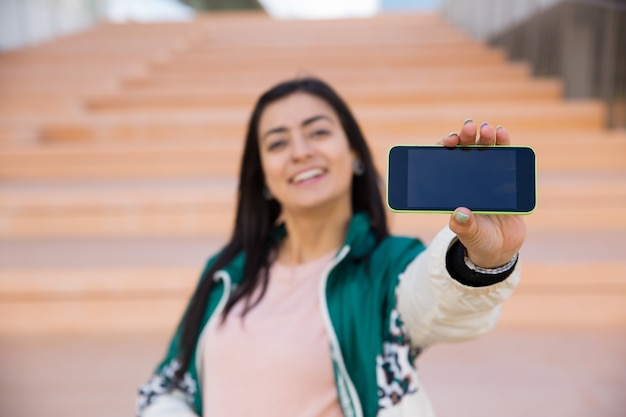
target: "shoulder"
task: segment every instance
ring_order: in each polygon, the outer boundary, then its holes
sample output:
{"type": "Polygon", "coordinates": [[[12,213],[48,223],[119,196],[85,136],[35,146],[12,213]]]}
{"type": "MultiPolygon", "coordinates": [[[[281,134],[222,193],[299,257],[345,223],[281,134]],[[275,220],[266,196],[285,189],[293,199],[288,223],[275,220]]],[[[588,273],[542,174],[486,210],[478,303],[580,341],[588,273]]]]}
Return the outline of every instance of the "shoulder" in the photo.
{"type": "Polygon", "coordinates": [[[382,255],[389,256],[395,259],[407,256],[413,258],[423,251],[426,247],[424,243],[420,239],[413,237],[389,235],[380,242],[377,246],[374,252],[378,252],[382,255]]]}
{"type": "Polygon", "coordinates": [[[401,273],[409,263],[425,250],[425,245],[420,239],[411,237],[399,236],[390,235],[383,239],[375,246],[370,255],[369,259],[372,266],[377,269],[381,269],[390,272],[401,273]]]}
{"type": "Polygon", "coordinates": [[[245,262],[245,255],[240,249],[229,245],[227,245],[211,256],[206,261],[201,275],[201,279],[205,279],[211,272],[214,273],[219,270],[226,270],[230,275],[234,275],[236,276],[243,273],[245,262]]]}

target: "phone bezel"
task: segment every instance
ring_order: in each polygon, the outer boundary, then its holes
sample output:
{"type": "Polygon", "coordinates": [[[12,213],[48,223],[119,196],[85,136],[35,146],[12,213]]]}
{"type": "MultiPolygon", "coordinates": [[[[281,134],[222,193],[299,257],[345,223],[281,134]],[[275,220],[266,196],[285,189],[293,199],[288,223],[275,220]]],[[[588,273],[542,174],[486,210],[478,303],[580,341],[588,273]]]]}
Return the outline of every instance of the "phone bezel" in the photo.
{"type": "Polygon", "coordinates": [[[388,149],[387,164],[386,193],[386,205],[392,212],[401,213],[452,213],[456,208],[408,208],[406,201],[402,204],[398,204],[398,195],[407,195],[408,167],[408,150],[418,148],[435,148],[444,151],[459,151],[476,149],[482,151],[486,151],[502,149],[516,150],[517,166],[517,177],[518,201],[515,210],[483,209],[471,210],[477,214],[502,214],[525,215],[530,214],[536,210],[537,202],[537,178],[536,155],[533,148],[526,146],[495,146],[473,145],[450,147],[435,145],[395,145],[388,149]],[[520,200],[527,203],[520,207],[520,200]],[[400,158],[405,158],[403,162],[400,158]]]}

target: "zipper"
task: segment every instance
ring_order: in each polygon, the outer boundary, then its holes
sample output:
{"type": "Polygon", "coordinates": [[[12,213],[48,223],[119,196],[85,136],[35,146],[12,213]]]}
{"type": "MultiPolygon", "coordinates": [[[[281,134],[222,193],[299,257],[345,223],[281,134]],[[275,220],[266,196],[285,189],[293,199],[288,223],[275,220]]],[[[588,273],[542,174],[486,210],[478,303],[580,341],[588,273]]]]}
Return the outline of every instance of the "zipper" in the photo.
{"type": "Polygon", "coordinates": [[[319,293],[322,317],[324,323],[328,334],[331,346],[331,355],[335,363],[338,370],[338,395],[341,407],[347,417],[363,417],[362,407],[353,383],[346,369],[336,333],[331,320],[326,297],[326,286],[330,273],[346,256],[350,250],[350,246],[346,245],[340,251],[331,264],[325,269],[320,282],[319,293]]]}
{"type": "Polygon", "coordinates": [[[222,295],[219,302],[211,316],[203,328],[198,338],[197,346],[195,354],[195,361],[196,371],[198,375],[198,392],[201,393],[201,386],[203,375],[203,370],[200,363],[200,359],[202,350],[202,345],[203,337],[210,324],[221,316],[230,295],[232,284],[231,276],[224,270],[219,270],[213,275],[213,279],[215,282],[222,281],[224,286],[222,295]]]}

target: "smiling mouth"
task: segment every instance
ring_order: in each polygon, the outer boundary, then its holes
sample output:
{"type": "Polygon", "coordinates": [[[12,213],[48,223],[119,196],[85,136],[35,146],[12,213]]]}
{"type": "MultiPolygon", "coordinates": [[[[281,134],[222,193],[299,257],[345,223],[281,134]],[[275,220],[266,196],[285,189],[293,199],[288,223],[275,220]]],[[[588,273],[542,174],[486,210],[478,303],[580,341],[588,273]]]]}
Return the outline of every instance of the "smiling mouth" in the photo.
{"type": "Polygon", "coordinates": [[[319,168],[315,168],[310,170],[304,171],[291,178],[290,183],[294,184],[298,184],[306,181],[315,178],[322,176],[325,172],[323,169],[319,168]]]}

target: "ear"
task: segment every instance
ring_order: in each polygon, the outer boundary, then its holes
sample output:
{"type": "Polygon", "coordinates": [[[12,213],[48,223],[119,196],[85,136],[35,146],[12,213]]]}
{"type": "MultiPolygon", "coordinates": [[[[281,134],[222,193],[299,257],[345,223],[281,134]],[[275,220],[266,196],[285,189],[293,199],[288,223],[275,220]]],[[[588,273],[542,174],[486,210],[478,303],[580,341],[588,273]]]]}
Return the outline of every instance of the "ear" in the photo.
{"type": "Polygon", "coordinates": [[[355,151],[351,151],[352,157],[352,166],[354,175],[358,176],[363,175],[365,171],[365,167],[362,161],[362,160],[355,151]]]}

